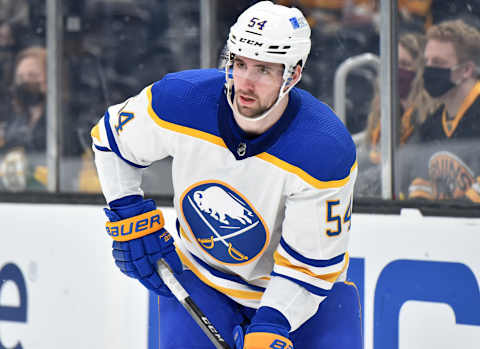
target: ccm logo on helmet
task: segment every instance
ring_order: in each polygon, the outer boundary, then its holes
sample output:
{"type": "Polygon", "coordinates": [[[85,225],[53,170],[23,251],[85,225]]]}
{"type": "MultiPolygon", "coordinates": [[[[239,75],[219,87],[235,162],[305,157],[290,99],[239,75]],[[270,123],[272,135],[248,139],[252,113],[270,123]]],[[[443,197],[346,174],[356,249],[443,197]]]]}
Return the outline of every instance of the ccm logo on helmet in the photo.
{"type": "Polygon", "coordinates": [[[263,43],[255,41],[256,40],[253,40],[245,38],[240,38],[239,42],[245,43],[251,45],[260,47],[263,46],[263,43]]]}

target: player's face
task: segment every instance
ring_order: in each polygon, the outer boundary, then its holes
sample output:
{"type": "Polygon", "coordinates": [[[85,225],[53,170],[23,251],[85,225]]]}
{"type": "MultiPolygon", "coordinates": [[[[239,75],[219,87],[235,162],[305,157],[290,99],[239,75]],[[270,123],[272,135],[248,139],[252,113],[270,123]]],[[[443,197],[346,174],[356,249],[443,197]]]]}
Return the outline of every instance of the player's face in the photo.
{"type": "Polygon", "coordinates": [[[233,71],[233,76],[235,91],[234,102],[235,106],[240,113],[247,117],[255,117],[260,115],[271,107],[276,101],[280,89],[283,82],[283,65],[281,64],[264,62],[240,56],[236,56],[234,60],[233,71]]]}

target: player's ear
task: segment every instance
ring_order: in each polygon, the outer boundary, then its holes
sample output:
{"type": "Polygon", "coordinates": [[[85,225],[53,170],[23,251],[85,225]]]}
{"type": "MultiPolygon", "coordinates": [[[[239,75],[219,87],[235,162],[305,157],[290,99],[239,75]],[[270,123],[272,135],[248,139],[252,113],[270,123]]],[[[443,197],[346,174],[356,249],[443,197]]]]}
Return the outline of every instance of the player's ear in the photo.
{"type": "Polygon", "coordinates": [[[301,65],[297,65],[294,71],[291,76],[291,77],[288,78],[287,82],[287,86],[288,86],[297,82],[301,75],[301,71],[302,71],[301,65]]]}

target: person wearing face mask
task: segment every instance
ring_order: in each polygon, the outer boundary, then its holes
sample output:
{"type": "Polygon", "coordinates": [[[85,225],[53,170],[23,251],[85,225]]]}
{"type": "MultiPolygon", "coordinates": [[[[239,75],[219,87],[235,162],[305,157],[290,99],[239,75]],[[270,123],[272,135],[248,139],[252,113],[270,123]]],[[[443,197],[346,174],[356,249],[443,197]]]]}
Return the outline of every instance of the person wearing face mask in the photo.
{"type": "MultiPolygon", "coordinates": [[[[428,113],[434,110],[434,101],[425,91],[423,87],[423,54],[425,39],[421,34],[408,33],[401,36],[398,43],[398,78],[399,106],[401,118],[400,144],[414,143],[418,136],[419,125],[426,121],[428,113]]],[[[380,90],[377,86],[376,95],[372,101],[371,112],[367,119],[366,142],[360,151],[360,161],[361,165],[357,189],[357,193],[362,196],[380,196],[380,179],[381,172],[380,163],[381,159],[380,154],[380,90]]],[[[403,196],[403,192],[408,188],[408,182],[403,185],[399,195],[403,196]]]]}
{"type": "Polygon", "coordinates": [[[11,121],[7,124],[5,132],[5,141],[3,146],[0,150],[0,180],[5,190],[14,191],[19,191],[27,189],[43,189],[46,184],[45,154],[46,148],[46,91],[47,87],[46,76],[46,50],[42,47],[30,47],[19,52],[16,58],[14,72],[13,85],[11,89],[12,103],[11,107],[13,115],[11,121]]]}
{"type": "Polygon", "coordinates": [[[425,49],[425,66],[423,77],[426,91],[442,105],[427,120],[420,129],[421,146],[419,146],[419,163],[417,174],[409,189],[409,198],[438,199],[464,199],[475,202],[480,202],[480,158],[478,154],[478,136],[480,132],[480,85],[478,70],[480,55],[480,31],[459,19],[443,22],[430,28],[427,34],[427,41],[425,49]]]}

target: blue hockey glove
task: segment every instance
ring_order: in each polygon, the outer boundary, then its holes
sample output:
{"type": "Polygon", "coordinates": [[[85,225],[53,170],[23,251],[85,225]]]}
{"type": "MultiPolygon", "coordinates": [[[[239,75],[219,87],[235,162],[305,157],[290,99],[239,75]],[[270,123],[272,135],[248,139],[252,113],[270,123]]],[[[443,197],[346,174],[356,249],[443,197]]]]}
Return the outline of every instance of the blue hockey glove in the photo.
{"type": "Polygon", "coordinates": [[[243,330],[241,326],[236,326],[233,331],[234,340],[236,349],[293,349],[293,345],[289,338],[289,334],[290,326],[287,319],[280,312],[273,308],[269,307],[260,307],[253,318],[251,324],[247,327],[245,336],[243,336],[243,330]]]}
{"type": "Polygon", "coordinates": [[[175,250],[172,237],[164,228],[164,220],[162,212],[157,209],[153,200],[144,200],[140,197],[135,196],[121,199],[110,203],[110,209],[104,209],[109,220],[106,224],[106,232],[113,238],[112,253],[116,264],[123,273],[130,277],[137,279],[148,289],[165,296],[173,296],[165,285],[157,272],[156,262],[163,257],[174,273],[178,274],[182,272],[182,264],[175,250]]]}

